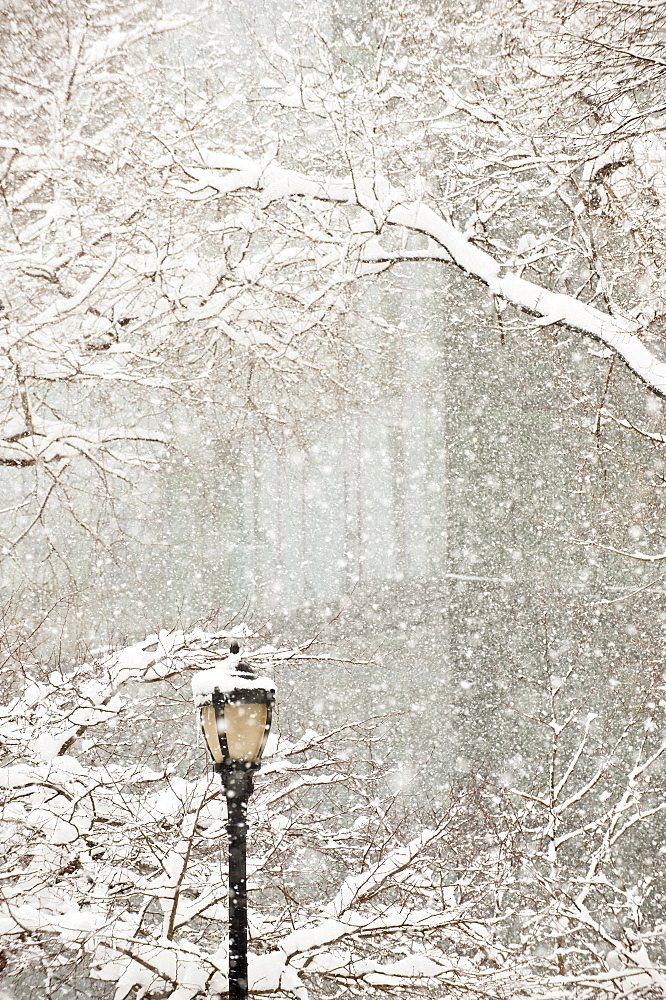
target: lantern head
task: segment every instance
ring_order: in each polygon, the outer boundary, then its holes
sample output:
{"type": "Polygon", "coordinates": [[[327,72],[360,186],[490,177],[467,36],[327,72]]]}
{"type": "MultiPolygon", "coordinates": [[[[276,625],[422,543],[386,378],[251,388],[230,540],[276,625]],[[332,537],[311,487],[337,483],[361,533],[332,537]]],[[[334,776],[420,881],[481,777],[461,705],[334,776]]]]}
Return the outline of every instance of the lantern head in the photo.
{"type": "Polygon", "coordinates": [[[201,728],[216,770],[242,770],[249,771],[259,768],[271,725],[275,693],[274,682],[269,678],[255,675],[249,666],[233,654],[219,666],[197,673],[192,680],[192,688],[195,704],[199,712],[201,728]]]}

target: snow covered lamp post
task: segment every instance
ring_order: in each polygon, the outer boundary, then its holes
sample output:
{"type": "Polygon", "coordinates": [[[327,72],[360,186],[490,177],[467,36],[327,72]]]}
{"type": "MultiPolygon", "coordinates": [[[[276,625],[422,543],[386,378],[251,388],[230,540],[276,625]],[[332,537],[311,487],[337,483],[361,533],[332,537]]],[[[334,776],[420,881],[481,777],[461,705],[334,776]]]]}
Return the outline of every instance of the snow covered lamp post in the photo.
{"type": "Polygon", "coordinates": [[[246,1000],[248,993],[247,946],[246,851],[247,815],[248,800],[253,788],[253,771],[259,768],[271,725],[275,688],[272,679],[255,675],[247,663],[241,662],[238,643],[232,642],[229,655],[219,666],[197,673],[192,680],[193,698],[199,711],[201,727],[214,763],[214,770],[222,776],[227,804],[227,825],[229,849],[229,1000],[246,1000]]]}

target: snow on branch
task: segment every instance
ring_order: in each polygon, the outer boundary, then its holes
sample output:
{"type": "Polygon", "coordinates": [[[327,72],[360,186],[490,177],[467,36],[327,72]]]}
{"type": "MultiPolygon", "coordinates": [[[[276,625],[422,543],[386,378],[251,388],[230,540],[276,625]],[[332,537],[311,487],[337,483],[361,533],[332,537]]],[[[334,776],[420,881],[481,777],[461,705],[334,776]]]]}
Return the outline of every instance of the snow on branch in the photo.
{"type": "MultiPolygon", "coordinates": [[[[206,773],[206,756],[196,744],[188,677],[227,658],[230,638],[252,644],[247,627],[218,631],[165,631],[67,670],[25,664],[25,680],[0,711],[0,739],[6,755],[0,770],[1,828],[6,853],[0,877],[0,928],[9,954],[19,954],[26,934],[38,950],[56,944],[63,962],[88,963],[91,978],[108,984],[116,1000],[122,1000],[136,990],[174,1000],[216,997],[227,992],[226,879],[219,852],[224,849],[225,803],[217,778],[206,773]]],[[[490,947],[477,899],[483,895],[484,875],[468,900],[455,898],[460,878],[450,871],[450,826],[465,824],[465,803],[451,803],[434,827],[405,838],[401,819],[390,814],[395,795],[378,790],[387,765],[374,764],[366,755],[379,722],[321,735],[310,731],[295,741],[285,734],[273,739],[250,806],[250,978],[254,992],[311,1000],[355,983],[371,989],[391,986],[415,1000],[426,986],[449,986],[463,997],[468,986],[483,982],[486,996],[500,998],[509,970],[485,970],[482,947],[490,947]],[[476,954],[477,958],[456,955],[455,942],[476,954]],[[444,952],[436,942],[442,934],[455,943],[444,952]]],[[[265,646],[244,655],[262,664],[276,652],[265,646]]]]}
{"type": "MultiPolygon", "coordinates": [[[[379,764],[369,747],[382,741],[386,719],[348,725],[330,733],[273,734],[251,803],[248,869],[251,990],[258,995],[316,1000],[344,991],[371,996],[390,990],[406,1000],[434,997],[547,1000],[587,1000],[595,989],[618,1000],[630,990],[663,988],[665,973],[655,938],[627,948],[623,927],[635,911],[638,926],[649,886],[627,883],[618,846],[626,851],[637,832],[655,833],[665,808],[658,781],[666,744],[650,718],[635,717],[594,760],[587,752],[599,740],[594,712],[579,723],[566,695],[567,679],[551,676],[551,761],[529,776],[547,782],[539,794],[522,795],[525,805],[496,814],[488,827],[483,814],[504,797],[471,787],[448,791],[427,815],[416,814],[395,794],[391,764],[379,764]]],[[[252,637],[245,625],[219,631],[165,631],[67,669],[24,663],[23,679],[0,708],[0,740],[5,756],[0,772],[0,827],[5,851],[0,880],[0,931],[7,954],[20,956],[26,937],[47,964],[54,945],[62,963],[88,963],[91,978],[107,983],[115,1000],[124,1000],[134,990],[174,1000],[218,999],[227,991],[227,883],[219,852],[225,848],[225,800],[216,777],[206,774],[206,755],[196,743],[189,679],[226,660],[231,638],[245,646],[244,658],[290,673],[290,649],[252,648],[252,637]]]]}
{"type": "Polygon", "coordinates": [[[148,459],[143,460],[129,453],[113,453],[112,447],[124,444],[168,444],[170,437],[159,431],[142,431],[119,427],[111,427],[106,429],[78,427],[57,421],[39,421],[30,434],[25,427],[22,432],[14,433],[11,427],[0,428],[0,465],[23,467],[31,467],[41,463],[57,463],[81,456],[95,463],[101,463],[107,472],[113,472],[113,465],[105,463],[107,456],[116,464],[130,465],[137,464],[150,464],[148,459]]]}
{"type": "MultiPolygon", "coordinates": [[[[423,203],[409,202],[402,191],[380,178],[318,179],[278,165],[270,156],[261,161],[215,152],[202,152],[203,165],[183,167],[191,182],[179,188],[183,197],[199,200],[249,189],[263,192],[265,202],[303,197],[361,207],[368,213],[373,233],[380,232],[385,225],[393,225],[426,235],[444,252],[441,259],[448,259],[463,271],[486,284],[493,294],[537,317],[540,325],[561,324],[596,338],[617,354],[634,374],[658,395],[666,398],[666,364],[658,359],[640,340],[641,324],[621,316],[608,314],[569,295],[551,291],[508,270],[486,252],[473,244],[458,230],[433,209],[423,203]]],[[[375,248],[371,259],[378,260],[375,248]]]]}

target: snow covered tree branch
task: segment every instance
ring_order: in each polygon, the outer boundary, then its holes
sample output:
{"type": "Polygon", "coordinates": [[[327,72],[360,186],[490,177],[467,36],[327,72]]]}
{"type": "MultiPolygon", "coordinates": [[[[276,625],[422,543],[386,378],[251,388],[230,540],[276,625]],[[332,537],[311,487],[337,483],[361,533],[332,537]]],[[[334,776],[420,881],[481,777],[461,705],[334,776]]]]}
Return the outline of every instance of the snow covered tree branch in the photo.
{"type": "MultiPolygon", "coordinates": [[[[206,775],[203,755],[188,745],[192,714],[180,691],[186,674],[222,656],[230,634],[166,632],[68,671],[38,678],[38,664],[26,664],[26,684],[3,709],[0,733],[9,762],[0,771],[7,852],[0,902],[0,926],[9,949],[29,947],[35,955],[55,949],[62,966],[82,961],[92,979],[113,984],[115,1000],[122,1000],[137,986],[148,996],[164,995],[182,1000],[225,993],[226,883],[219,857],[224,848],[224,799],[216,779],[206,775]],[[181,704],[185,738],[159,737],[160,688],[181,704]]],[[[363,984],[372,993],[392,984],[415,998],[427,983],[465,994],[466,984],[497,997],[508,973],[484,969],[487,934],[482,921],[487,878],[480,860],[466,868],[463,829],[474,821],[473,796],[453,797],[431,827],[417,832],[407,814],[391,810],[390,767],[372,764],[367,747],[382,740],[376,723],[357,723],[329,736],[307,731],[299,739],[275,738],[251,808],[250,911],[252,989],[265,995],[321,996],[333,985],[363,984]]]]}
{"type": "MultiPolygon", "coordinates": [[[[658,868],[632,875],[633,843],[656,832],[663,809],[661,766],[666,750],[653,714],[638,713],[617,729],[589,712],[583,717],[576,699],[575,669],[559,677],[551,667],[542,685],[547,712],[533,716],[549,737],[547,756],[532,788],[508,793],[474,781],[464,791],[451,783],[440,800],[415,814],[399,792],[396,768],[372,760],[382,746],[384,721],[351,723],[335,732],[273,737],[250,807],[250,974],[253,991],[260,995],[315,1000],[336,988],[380,996],[389,988],[414,999],[423,995],[504,998],[509,994],[560,1000],[563,988],[572,998],[642,996],[664,987],[663,918],[650,899],[664,889],[658,868]]],[[[0,715],[2,823],[6,854],[0,885],[0,923],[12,972],[14,956],[42,958],[57,979],[77,967],[84,982],[107,984],[116,1000],[140,988],[146,997],[189,1000],[226,994],[226,898],[224,797],[216,778],[205,773],[204,751],[196,748],[188,676],[225,656],[231,634],[252,643],[242,626],[231,632],[166,632],[61,672],[30,661],[0,715]]],[[[293,650],[260,647],[249,654],[262,668],[288,672],[293,650]]]]}
{"type": "Polygon", "coordinates": [[[370,2],[372,17],[361,20],[334,0],[329,11],[294,9],[287,22],[266,4],[256,19],[237,4],[221,0],[208,51],[192,16],[157,19],[150,5],[121,6],[81,0],[66,15],[42,2],[27,8],[18,1],[9,3],[2,49],[3,118],[0,124],[0,264],[0,461],[14,523],[3,531],[3,548],[14,554],[37,530],[45,552],[60,553],[48,515],[52,510],[92,526],[88,509],[98,495],[111,511],[123,476],[132,483],[135,466],[152,467],[177,443],[160,415],[172,405],[218,413],[229,437],[257,428],[268,435],[294,433],[314,407],[334,414],[345,396],[361,406],[369,396],[373,358],[400,331],[373,305],[370,279],[402,264],[445,263],[489,287],[487,303],[503,342],[506,323],[519,334],[568,327],[597,339],[658,395],[664,396],[666,369],[661,359],[663,168],[659,11],[607,1],[538,4],[531,13],[491,0],[485,12],[370,2]],[[224,24],[233,23],[247,57],[239,61],[224,24]],[[189,45],[185,77],[175,68],[181,36],[189,45]],[[629,66],[641,76],[622,96],[629,66]],[[575,49],[557,33],[563,17],[575,49]],[[640,122],[631,127],[632,101],[639,104],[640,122]],[[77,504],[86,477],[95,487],[77,504]],[[532,318],[517,321],[507,302],[532,318]],[[588,64],[593,78],[587,93],[583,82],[588,64]],[[619,114],[626,127],[608,131],[619,114]],[[613,62],[606,81],[603,52],[613,62]]]}
{"type": "Polygon", "coordinates": [[[625,718],[614,722],[592,710],[581,689],[576,662],[556,667],[556,648],[550,647],[539,685],[543,695],[532,723],[543,732],[548,745],[537,787],[511,790],[521,803],[511,818],[512,832],[505,834],[514,851],[516,828],[522,832],[524,865],[521,875],[521,892],[528,901],[522,927],[523,939],[544,950],[563,984],[590,991],[601,990],[608,996],[663,989],[666,984],[666,957],[661,946],[659,915],[649,900],[653,892],[658,897],[664,889],[659,867],[635,869],[632,861],[639,844],[655,835],[663,812],[663,762],[666,758],[666,745],[657,718],[663,714],[664,698],[645,697],[625,718]]]}
{"type": "Polygon", "coordinates": [[[210,199],[213,191],[221,197],[246,189],[261,191],[264,203],[301,198],[354,206],[362,210],[364,221],[357,244],[357,274],[372,273],[374,264],[393,260],[399,255],[387,256],[379,241],[387,226],[397,226],[427,236],[432,245],[421,256],[453,263],[468,275],[483,282],[494,295],[538,317],[539,325],[565,325],[596,338],[617,354],[646,385],[659,395],[666,397],[666,364],[657,358],[640,340],[640,323],[606,313],[569,295],[551,291],[519,276],[474,244],[435,210],[420,202],[410,202],[403,193],[381,178],[357,177],[342,179],[310,177],[299,172],[282,168],[273,161],[254,161],[233,155],[203,152],[202,166],[184,167],[185,173],[195,181],[184,188],[186,196],[195,199],[210,199]]]}

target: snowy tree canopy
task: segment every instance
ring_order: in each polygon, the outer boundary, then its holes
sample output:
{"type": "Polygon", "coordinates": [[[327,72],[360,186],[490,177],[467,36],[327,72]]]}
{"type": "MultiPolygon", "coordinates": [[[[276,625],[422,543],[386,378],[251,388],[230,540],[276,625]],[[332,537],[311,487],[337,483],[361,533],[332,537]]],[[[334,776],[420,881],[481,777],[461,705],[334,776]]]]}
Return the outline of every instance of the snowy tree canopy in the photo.
{"type": "MultiPolygon", "coordinates": [[[[634,870],[636,848],[663,825],[663,763],[666,747],[654,718],[664,705],[642,706],[625,722],[586,713],[578,699],[576,670],[557,677],[548,666],[531,680],[542,686],[543,700],[532,722],[547,735],[533,781],[523,788],[495,788],[479,780],[438,790],[417,817],[408,809],[399,768],[380,761],[385,719],[356,720],[329,734],[307,730],[297,739],[274,732],[250,804],[250,990],[266,997],[318,998],[339,990],[381,996],[388,987],[404,996],[504,997],[517,994],[533,998],[655,996],[666,988],[666,957],[663,953],[663,872],[658,864],[634,870]]],[[[291,662],[317,656],[324,672],[332,662],[315,644],[304,648],[252,648],[252,638],[241,625],[231,632],[165,632],[58,672],[26,661],[22,680],[0,710],[3,864],[0,922],[9,972],[28,958],[37,991],[42,966],[54,987],[66,981],[93,996],[164,998],[190,1000],[226,994],[225,802],[217,776],[207,771],[206,752],[197,743],[188,679],[225,658],[230,636],[242,640],[248,660],[287,679],[291,662]]]]}
{"type": "Polygon", "coordinates": [[[547,345],[553,330],[565,325],[599,340],[599,382],[606,380],[604,359],[616,355],[655,393],[663,395],[666,378],[662,357],[664,189],[662,15],[653,5],[600,2],[533,4],[524,10],[493,0],[474,9],[424,4],[261,6],[252,11],[222,2],[212,18],[194,8],[157,17],[151,4],[119,5],[90,0],[61,9],[10,3],[3,14],[2,207],[2,420],[0,464],[21,474],[6,506],[5,554],[20,561],[19,548],[35,527],[49,534],[49,511],[71,512],[73,529],[101,537],[82,495],[104,496],[109,508],[135,467],[152,468],[178,440],[161,415],[175,399],[225,424],[228,434],[259,427],[269,434],[292,426],[314,401],[333,413],[339,397],[364,398],[378,344],[396,335],[395,325],[377,310],[369,290],[398,264],[452,263],[489,287],[474,304],[495,315],[500,337],[536,335],[547,345]]]}
{"type": "Polygon", "coordinates": [[[309,1000],[360,995],[550,1000],[663,996],[666,992],[663,843],[664,781],[662,566],[666,374],[664,10],[648,0],[486,0],[468,4],[430,0],[214,0],[210,3],[7,0],[0,14],[0,532],[3,588],[0,612],[0,823],[5,850],[0,880],[0,973],[18,1000],[34,996],[195,1000],[227,993],[225,803],[195,729],[191,676],[220,662],[231,639],[286,692],[250,807],[250,975],[254,995],[309,1000]],[[362,614],[331,641],[275,641],[248,624],[261,570],[264,602],[284,616],[290,579],[305,620],[336,621],[344,598],[365,587],[362,614]],[[238,599],[223,628],[155,629],[167,594],[172,623],[238,599]],[[551,620],[586,613],[587,646],[551,639],[551,620]],[[490,758],[511,717],[520,719],[509,761],[474,758],[476,734],[490,758]],[[642,620],[594,615],[646,596],[642,620]],[[398,716],[413,736],[402,766],[392,738],[398,716]],[[103,635],[140,636],[147,638],[100,650],[103,635]],[[547,609],[524,625],[525,593],[547,609]],[[333,704],[341,725],[314,725],[333,704]],[[606,589],[586,592],[593,570],[606,589]]]}

